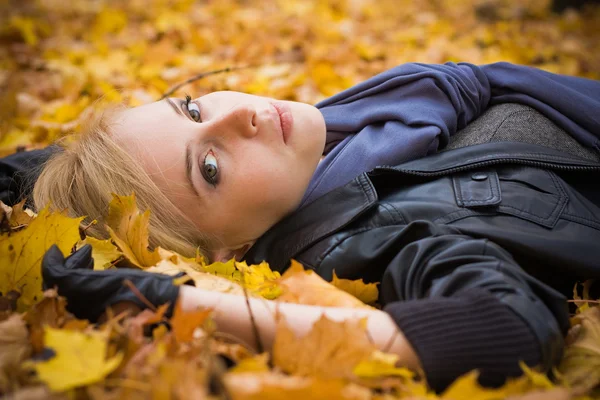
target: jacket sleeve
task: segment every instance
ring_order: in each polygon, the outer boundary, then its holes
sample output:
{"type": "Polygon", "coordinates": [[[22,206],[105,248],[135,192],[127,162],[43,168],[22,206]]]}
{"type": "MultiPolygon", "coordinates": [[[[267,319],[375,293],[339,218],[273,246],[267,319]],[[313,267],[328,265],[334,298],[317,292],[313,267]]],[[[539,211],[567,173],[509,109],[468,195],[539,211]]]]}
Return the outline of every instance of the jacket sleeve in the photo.
{"type": "Polygon", "coordinates": [[[32,199],[30,198],[33,186],[41,170],[42,165],[48,160],[53,153],[59,150],[58,146],[53,145],[42,149],[18,152],[0,159],[0,201],[11,206],[26,198],[26,207],[32,208],[32,199]]]}
{"type": "Polygon", "coordinates": [[[451,227],[437,225],[427,221],[415,221],[400,232],[392,227],[384,227],[379,233],[369,232],[370,237],[379,236],[377,243],[364,243],[358,234],[346,241],[335,251],[348,253],[344,267],[354,268],[353,262],[359,263],[383,270],[380,291],[380,301],[385,312],[389,313],[415,349],[431,387],[440,392],[459,376],[474,369],[480,369],[480,383],[492,386],[502,384],[506,376],[516,376],[522,374],[518,362],[522,360],[531,366],[541,366],[546,371],[561,358],[564,336],[569,325],[567,304],[564,296],[527,274],[506,250],[486,239],[476,239],[459,233],[451,227]]]}

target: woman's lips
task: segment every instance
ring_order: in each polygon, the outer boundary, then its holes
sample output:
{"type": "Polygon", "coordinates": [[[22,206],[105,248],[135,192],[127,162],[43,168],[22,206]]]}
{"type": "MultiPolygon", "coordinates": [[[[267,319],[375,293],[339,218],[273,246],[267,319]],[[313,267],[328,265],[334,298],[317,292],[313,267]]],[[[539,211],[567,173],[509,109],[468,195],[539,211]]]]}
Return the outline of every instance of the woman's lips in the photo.
{"type": "Polygon", "coordinates": [[[283,139],[285,144],[287,144],[289,138],[292,131],[293,123],[293,116],[290,107],[286,103],[282,102],[273,102],[272,104],[279,116],[283,139]]]}

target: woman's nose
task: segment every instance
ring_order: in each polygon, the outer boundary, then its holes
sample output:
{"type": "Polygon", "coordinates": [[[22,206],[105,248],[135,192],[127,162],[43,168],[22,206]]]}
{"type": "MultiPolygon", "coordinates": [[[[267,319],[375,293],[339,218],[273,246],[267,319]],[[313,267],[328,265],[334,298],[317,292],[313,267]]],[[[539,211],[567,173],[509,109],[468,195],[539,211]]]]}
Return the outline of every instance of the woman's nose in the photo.
{"type": "Polygon", "coordinates": [[[258,129],[257,122],[257,112],[253,105],[238,105],[226,113],[223,118],[223,122],[228,130],[232,130],[238,134],[245,137],[250,138],[254,137],[257,133],[258,129]]]}

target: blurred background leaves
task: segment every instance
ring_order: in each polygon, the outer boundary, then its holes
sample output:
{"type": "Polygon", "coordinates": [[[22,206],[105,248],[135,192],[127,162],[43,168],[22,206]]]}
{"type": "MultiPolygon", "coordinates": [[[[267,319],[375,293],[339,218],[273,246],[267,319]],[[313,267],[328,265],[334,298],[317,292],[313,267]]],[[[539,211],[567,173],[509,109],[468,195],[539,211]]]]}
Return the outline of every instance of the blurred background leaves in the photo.
{"type": "Polygon", "coordinates": [[[575,2],[564,0],[459,0],[129,0],[4,0],[0,5],[0,157],[22,148],[43,147],[58,137],[77,130],[79,123],[99,99],[133,106],[157,100],[172,86],[200,73],[229,67],[238,68],[231,72],[212,75],[185,86],[174,94],[198,96],[214,90],[235,90],[279,98],[314,103],[395,65],[406,62],[442,63],[464,61],[477,64],[505,61],[535,66],[549,71],[600,79],[600,4],[592,2],[576,9],[564,7],[575,2]]]}

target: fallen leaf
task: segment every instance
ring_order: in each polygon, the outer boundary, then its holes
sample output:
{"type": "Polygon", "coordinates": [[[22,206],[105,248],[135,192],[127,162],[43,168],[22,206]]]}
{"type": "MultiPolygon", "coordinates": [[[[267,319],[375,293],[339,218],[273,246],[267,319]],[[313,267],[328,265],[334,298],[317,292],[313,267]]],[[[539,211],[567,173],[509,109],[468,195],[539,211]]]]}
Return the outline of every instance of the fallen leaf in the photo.
{"type": "Polygon", "coordinates": [[[113,193],[113,198],[109,205],[109,213],[107,219],[107,228],[112,239],[117,245],[127,260],[133,265],[139,268],[146,268],[154,265],[160,261],[160,257],[157,249],[149,251],[148,232],[150,210],[146,210],[144,213],[140,214],[136,204],[135,193],[128,196],[120,196],[113,193]]]}
{"type": "Polygon", "coordinates": [[[247,266],[246,262],[237,262],[234,258],[224,263],[222,262],[217,262],[204,266],[203,270],[208,273],[224,278],[236,283],[245,288],[252,293],[268,299],[274,299],[279,297],[282,291],[278,283],[280,274],[271,270],[267,262],[263,262],[256,265],[247,266]]]}
{"type": "Polygon", "coordinates": [[[180,302],[176,302],[175,310],[171,319],[171,324],[174,336],[177,342],[184,343],[189,342],[193,339],[194,331],[203,324],[212,313],[212,309],[202,309],[191,311],[185,311],[183,310],[180,302]]]}
{"type": "Polygon", "coordinates": [[[318,400],[365,400],[373,398],[369,390],[340,379],[323,379],[316,377],[310,377],[290,376],[274,372],[265,372],[261,373],[227,373],[224,378],[228,390],[234,400],[278,400],[283,398],[287,400],[303,400],[307,399],[318,400]]]}
{"type": "Polygon", "coordinates": [[[285,372],[301,376],[312,376],[329,379],[342,378],[350,379],[354,378],[353,369],[362,361],[368,359],[376,348],[370,341],[365,326],[365,320],[348,320],[341,322],[332,321],[323,315],[313,326],[309,333],[299,339],[285,322],[284,318],[280,318],[277,322],[274,345],[272,350],[273,364],[285,372]]]}
{"type": "Polygon", "coordinates": [[[82,241],[77,243],[77,250],[87,244],[92,245],[92,255],[94,262],[93,270],[105,270],[113,267],[113,263],[123,255],[116,246],[111,241],[111,239],[102,240],[89,236],[88,236],[82,241]]]}
{"type": "Polygon", "coordinates": [[[53,391],[60,392],[99,381],[121,364],[122,354],[118,354],[110,359],[106,359],[107,343],[107,335],[102,332],[96,332],[84,333],[76,331],[64,330],[47,327],[44,335],[45,346],[54,352],[54,356],[45,362],[29,363],[36,371],[40,380],[47,384],[53,391]]]}
{"type": "Polygon", "coordinates": [[[20,370],[20,363],[30,356],[32,349],[28,337],[28,332],[25,322],[19,314],[14,314],[0,323],[0,393],[6,393],[11,387],[11,381],[17,381],[16,377],[20,370]]]}
{"type": "Polygon", "coordinates": [[[363,279],[354,280],[342,279],[338,278],[334,270],[331,284],[337,288],[342,290],[352,295],[367,304],[373,304],[377,301],[379,293],[377,287],[378,283],[371,283],[365,284],[363,279]]]}
{"type": "Polygon", "coordinates": [[[237,365],[236,365],[227,372],[232,373],[236,373],[259,372],[265,372],[270,370],[268,365],[269,355],[268,353],[262,353],[257,355],[240,360],[237,365]]]}
{"type": "Polygon", "coordinates": [[[310,305],[331,306],[361,308],[371,308],[351,294],[337,288],[323,279],[312,270],[304,270],[301,264],[292,259],[291,265],[283,275],[279,283],[283,290],[282,296],[277,297],[279,301],[310,305]]]}
{"type": "Polygon", "coordinates": [[[66,310],[66,299],[58,295],[55,289],[48,289],[43,294],[43,299],[28,310],[24,318],[29,326],[30,341],[33,347],[34,352],[38,353],[42,351],[44,347],[45,327],[59,328],[63,326],[66,321],[73,318],[66,310]]]}
{"type": "Polygon", "coordinates": [[[31,221],[37,216],[33,211],[24,208],[25,203],[26,199],[24,199],[13,206],[9,218],[9,222],[11,227],[25,226],[31,223],[31,221]]]}
{"type": "Polygon", "coordinates": [[[368,357],[370,358],[361,361],[354,367],[353,372],[355,375],[361,378],[376,378],[386,376],[396,376],[409,379],[414,377],[414,373],[408,369],[403,367],[396,367],[399,357],[398,355],[386,353],[376,350],[368,357]]]}
{"type": "Polygon", "coordinates": [[[42,293],[41,260],[45,252],[52,244],[56,244],[65,256],[70,254],[70,250],[79,239],[79,224],[83,218],[70,218],[60,213],[50,213],[47,206],[39,214],[26,228],[10,235],[4,234],[0,236],[0,293],[6,293],[12,290],[22,293],[17,302],[18,311],[24,311],[41,299],[42,293]]]}
{"type": "Polygon", "coordinates": [[[581,312],[573,318],[573,327],[570,329],[575,333],[571,335],[572,342],[567,344],[563,358],[559,366],[559,370],[562,375],[562,379],[571,387],[583,393],[588,391],[600,384],[600,307],[596,306],[581,312]]]}
{"type": "Polygon", "coordinates": [[[184,263],[176,264],[167,259],[163,259],[154,266],[146,269],[147,272],[160,273],[174,276],[181,272],[184,272],[193,280],[196,287],[201,289],[233,294],[240,295],[244,294],[243,288],[237,283],[225,278],[205,272],[200,272],[193,266],[184,263]]]}
{"type": "MultiPolygon", "coordinates": [[[[556,389],[544,390],[538,390],[534,391],[524,394],[513,396],[507,397],[506,400],[571,400],[573,397],[573,395],[569,389],[563,388],[554,388],[556,389]]],[[[578,400],[587,400],[587,399],[579,397],[578,400]]]]}

